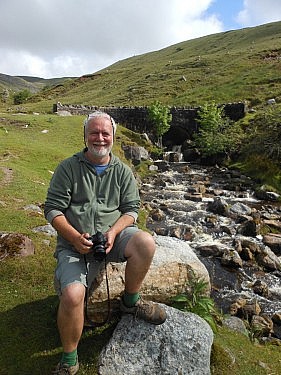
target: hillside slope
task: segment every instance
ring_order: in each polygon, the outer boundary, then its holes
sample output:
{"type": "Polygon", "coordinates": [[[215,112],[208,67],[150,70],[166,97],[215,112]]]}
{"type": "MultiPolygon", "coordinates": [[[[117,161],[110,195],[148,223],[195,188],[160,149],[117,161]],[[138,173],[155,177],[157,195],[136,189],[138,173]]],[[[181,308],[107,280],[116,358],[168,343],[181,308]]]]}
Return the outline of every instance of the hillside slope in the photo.
{"type": "MultiPolygon", "coordinates": [[[[281,22],[275,22],[256,27],[219,33],[179,43],[160,50],[128,58],[118,62],[97,72],[77,78],[45,80],[34,77],[13,77],[21,82],[45,89],[32,96],[26,104],[28,110],[52,112],[53,103],[58,101],[65,103],[105,106],[133,106],[137,105],[144,106],[149,105],[156,100],[168,105],[183,106],[197,106],[212,100],[218,103],[246,101],[253,106],[265,103],[268,98],[275,98],[277,102],[281,100],[280,78],[281,60],[281,22]],[[46,85],[52,85],[51,89],[46,89],[46,85]]],[[[0,74],[0,86],[2,81],[0,74]]]]}
{"type": "Polygon", "coordinates": [[[14,92],[27,89],[32,93],[36,93],[44,88],[50,86],[48,87],[54,86],[61,83],[68,79],[67,77],[57,78],[46,79],[38,77],[20,76],[12,76],[0,73],[0,89],[4,90],[5,89],[14,92]]]}
{"type": "Polygon", "coordinates": [[[199,105],[207,101],[214,100],[219,103],[247,100],[253,105],[262,103],[267,99],[273,97],[278,101],[281,97],[280,83],[281,53],[281,22],[275,22],[256,27],[215,34],[179,43],[157,51],[125,59],[95,73],[86,75],[66,83],[33,98],[33,102],[50,99],[54,102],[72,103],[92,105],[148,105],[157,99],[166,104],[180,106],[188,106],[199,105]]]}

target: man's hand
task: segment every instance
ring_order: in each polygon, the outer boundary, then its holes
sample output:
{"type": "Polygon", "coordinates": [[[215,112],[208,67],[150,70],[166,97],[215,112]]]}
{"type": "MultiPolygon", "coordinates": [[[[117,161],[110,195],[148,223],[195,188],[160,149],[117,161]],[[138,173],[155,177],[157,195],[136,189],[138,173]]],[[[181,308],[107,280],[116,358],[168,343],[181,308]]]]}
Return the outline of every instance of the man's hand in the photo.
{"type": "Polygon", "coordinates": [[[81,254],[85,254],[89,253],[93,244],[87,239],[91,236],[87,233],[79,233],[67,220],[64,215],[59,215],[54,218],[52,222],[53,227],[55,228],[60,235],[70,243],[73,245],[77,252],[81,254]]]}
{"type": "Polygon", "coordinates": [[[93,245],[93,243],[89,240],[90,236],[88,233],[81,233],[79,237],[75,237],[74,241],[72,243],[76,250],[81,254],[87,254],[90,252],[93,245]]]}
{"type": "Polygon", "coordinates": [[[110,228],[105,234],[106,239],[107,237],[106,250],[106,254],[108,254],[111,250],[114,244],[115,239],[117,234],[113,229],[114,228],[110,228]]]}

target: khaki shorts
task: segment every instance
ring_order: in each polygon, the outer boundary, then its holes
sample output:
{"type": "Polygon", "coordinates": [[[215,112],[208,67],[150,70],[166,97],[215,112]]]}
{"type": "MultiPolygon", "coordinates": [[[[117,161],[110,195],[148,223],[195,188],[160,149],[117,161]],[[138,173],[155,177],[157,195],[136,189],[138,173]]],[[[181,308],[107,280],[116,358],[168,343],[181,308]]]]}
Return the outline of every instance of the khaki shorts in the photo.
{"type": "MultiPolygon", "coordinates": [[[[89,256],[80,254],[74,250],[64,249],[54,254],[57,259],[57,266],[55,272],[54,283],[57,294],[61,295],[63,289],[67,286],[73,283],[81,283],[86,287],[91,285],[92,282],[97,275],[101,267],[104,267],[104,263],[93,259],[93,256],[89,256]]],[[[124,254],[126,246],[129,240],[139,229],[135,226],[131,226],[124,229],[116,238],[112,249],[106,258],[106,262],[125,262],[126,258],[124,254]]]]}

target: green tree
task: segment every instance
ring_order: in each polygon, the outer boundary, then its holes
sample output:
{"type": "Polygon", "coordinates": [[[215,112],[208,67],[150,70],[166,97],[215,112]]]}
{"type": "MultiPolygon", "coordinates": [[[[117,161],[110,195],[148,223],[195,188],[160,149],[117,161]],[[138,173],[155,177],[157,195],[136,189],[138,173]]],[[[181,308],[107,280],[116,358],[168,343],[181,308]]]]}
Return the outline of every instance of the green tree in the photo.
{"type": "Polygon", "coordinates": [[[171,121],[172,121],[172,115],[170,112],[170,108],[162,104],[158,101],[156,101],[149,107],[148,108],[148,117],[149,119],[153,124],[155,128],[155,132],[157,137],[158,137],[158,143],[161,148],[162,148],[162,136],[169,130],[171,121]]]}
{"type": "Polygon", "coordinates": [[[25,90],[20,91],[14,94],[13,98],[14,102],[16,105],[24,103],[31,95],[31,92],[29,90],[25,89],[25,90]]]}
{"type": "Polygon", "coordinates": [[[199,128],[198,133],[194,136],[195,144],[201,152],[203,156],[207,157],[222,154],[227,155],[237,150],[240,144],[243,135],[242,130],[238,124],[232,121],[224,115],[224,107],[218,107],[213,101],[202,106],[198,112],[197,121],[199,124],[199,128]]]}

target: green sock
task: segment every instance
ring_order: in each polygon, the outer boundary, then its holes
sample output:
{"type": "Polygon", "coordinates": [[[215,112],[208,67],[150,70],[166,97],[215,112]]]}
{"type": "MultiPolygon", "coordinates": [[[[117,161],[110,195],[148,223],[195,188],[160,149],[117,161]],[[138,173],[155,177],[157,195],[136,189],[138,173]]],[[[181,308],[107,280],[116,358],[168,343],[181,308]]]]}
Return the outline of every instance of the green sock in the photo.
{"type": "Polygon", "coordinates": [[[128,307],[133,307],[139,299],[140,297],[139,293],[128,293],[125,291],[123,296],[123,300],[124,304],[128,307]]]}
{"type": "Polygon", "coordinates": [[[74,350],[74,351],[67,353],[63,352],[61,360],[61,363],[64,363],[70,366],[74,366],[76,364],[77,358],[77,349],[74,350]]]}

